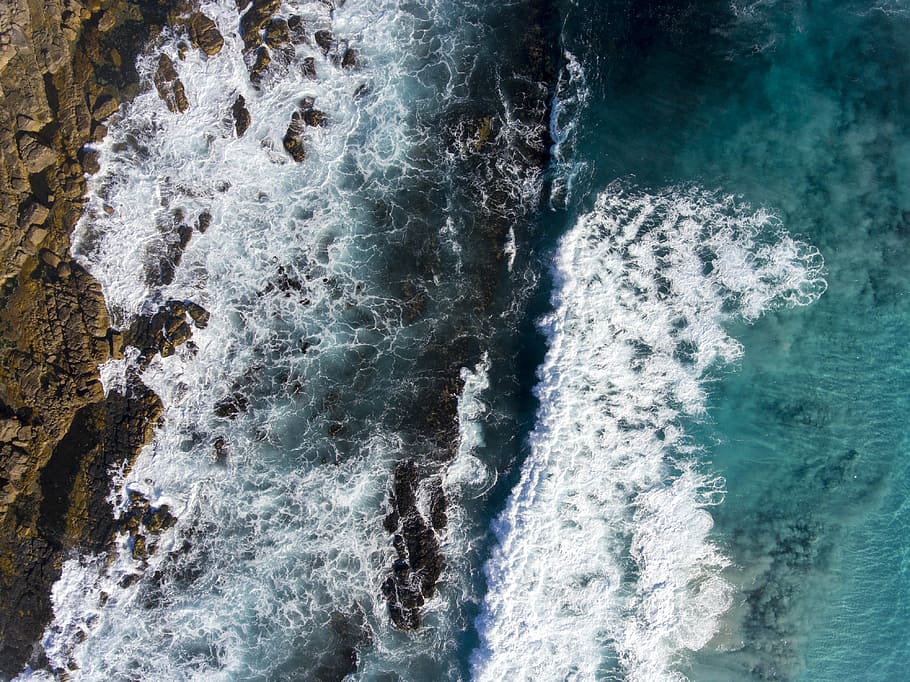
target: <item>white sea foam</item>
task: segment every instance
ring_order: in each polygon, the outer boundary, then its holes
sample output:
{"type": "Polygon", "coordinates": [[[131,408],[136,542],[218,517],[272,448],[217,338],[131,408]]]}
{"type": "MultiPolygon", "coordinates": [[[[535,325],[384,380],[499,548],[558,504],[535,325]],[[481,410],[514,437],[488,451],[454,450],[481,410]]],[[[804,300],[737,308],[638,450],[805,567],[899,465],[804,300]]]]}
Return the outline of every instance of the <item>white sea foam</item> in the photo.
{"type": "Polygon", "coordinates": [[[446,469],[444,484],[449,493],[458,496],[468,493],[476,496],[486,491],[495,481],[495,472],[491,471],[477,456],[476,450],[485,445],[483,418],[489,413],[489,407],[483,398],[483,393],[490,388],[489,378],[490,362],[489,357],[485,355],[480,364],[475,369],[462,368],[461,375],[464,385],[458,401],[459,444],[455,459],[446,469]]]}
{"type": "Polygon", "coordinates": [[[550,113],[550,135],[553,141],[551,149],[551,162],[553,166],[553,177],[549,200],[552,207],[565,207],[571,202],[578,182],[590,171],[588,163],[579,160],[576,151],[578,143],[578,125],[586,108],[590,95],[585,72],[581,64],[573,53],[567,50],[563,54],[564,63],[559,73],[550,113]]]}
{"type": "MultiPolygon", "coordinates": [[[[211,311],[210,323],[172,356],[153,360],[142,376],[165,404],[165,423],[114,492],[119,514],[131,490],[172,509],[178,525],[161,535],[147,565],[132,558],[129,535],[119,537],[119,554],[110,566],[100,559],[68,560],[53,595],[56,618],[43,639],[50,661],[82,679],[307,679],[326,657],[347,645],[371,649],[359,663],[367,675],[391,670],[416,680],[439,674],[456,680],[458,672],[438,672],[456,642],[439,602],[428,605],[424,629],[407,637],[392,629],[380,588],[394,554],[382,525],[391,466],[407,451],[399,437],[379,424],[389,394],[371,384],[378,377],[406,377],[424,332],[407,328],[399,305],[369,279],[396,255],[382,249],[391,236],[372,214],[377,205],[394,205],[395,192],[412,177],[426,174],[421,113],[433,113],[464,80],[472,43],[457,44],[473,10],[434,2],[349,2],[330,11],[330,3],[286,0],[279,13],[303,15],[310,32],[326,27],[357,49],[362,69],[340,70],[312,44],[300,44],[286,70],[276,66],[261,92],[251,86],[238,32],[235,0],[201,3],[225,36],[224,49],[212,58],[192,49],[179,58],[179,34],[166,33],[161,49],[173,58],[191,105],[183,115],[169,112],[153,90],[137,97],[113,123],[101,149],[101,172],[90,180],[89,209],[75,236],[75,252],[101,283],[118,325],[168,299],[193,300],[211,311]],[[208,231],[193,234],[172,283],[158,286],[142,274],[159,262],[172,235],[177,208],[191,226],[202,210],[212,213],[208,231]],[[291,115],[303,96],[313,97],[330,124],[307,130],[307,161],[296,165],[283,153],[281,140],[291,115]],[[249,409],[230,420],[216,417],[212,407],[239,386],[249,398],[249,409]],[[244,95],[253,123],[243,138],[235,137],[230,111],[237,94],[244,95]],[[298,283],[287,293],[274,285],[279,266],[298,283]],[[299,67],[304,57],[315,57],[318,79],[308,80],[299,67]],[[226,462],[217,462],[212,445],[220,439],[226,462]],[[364,623],[344,635],[345,619],[364,623]],[[359,394],[371,386],[378,394],[359,394]]],[[[106,388],[123,388],[128,360],[107,364],[103,373],[106,388]]],[[[482,389],[482,370],[476,369],[462,402],[467,416],[482,389]]],[[[475,437],[467,418],[452,485],[475,437]]],[[[148,83],[156,66],[157,52],[140,60],[139,71],[148,83]]],[[[482,485],[480,469],[457,480],[465,490],[482,485]]],[[[457,556],[455,534],[446,539],[448,551],[457,556]]]]}
{"type": "Polygon", "coordinates": [[[495,527],[500,544],[486,567],[489,590],[478,626],[482,645],[472,658],[476,680],[585,680],[622,678],[645,681],[682,679],[677,667],[687,651],[699,650],[716,634],[719,618],[730,606],[731,592],[721,573],[729,561],[712,540],[710,507],[723,499],[723,481],[711,477],[683,432],[685,421],[703,414],[710,371],[737,361],[743,349],[723,328],[730,319],[752,320],[776,306],[809,304],[825,290],[819,252],[783,233],[772,215],[697,189],[673,189],[655,195],[629,190],[617,184],[609,188],[561,241],[555,267],[554,312],[542,322],[551,346],[539,374],[539,412],[520,480],[495,527]]]}

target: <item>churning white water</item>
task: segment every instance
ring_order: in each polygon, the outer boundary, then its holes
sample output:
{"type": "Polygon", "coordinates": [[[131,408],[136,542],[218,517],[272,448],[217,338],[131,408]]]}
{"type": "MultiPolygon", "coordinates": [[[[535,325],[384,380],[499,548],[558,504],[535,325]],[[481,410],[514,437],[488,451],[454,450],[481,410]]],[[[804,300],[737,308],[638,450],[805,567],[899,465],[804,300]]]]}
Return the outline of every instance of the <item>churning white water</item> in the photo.
{"type": "MultiPolygon", "coordinates": [[[[384,528],[391,468],[414,447],[389,425],[400,419],[394,396],[406,392],[432,320],[414,322],[406,301],[390,292],[387,274],[416,257],[404,236],[418,210],[397,198],[403,190],[447,172],[429,161],[427,119],[471,94],[465,90],[484,27],[482,8],[431,1],[330,3],[286,0],[276,16],[301,16],[306,36],[273,62],[259,88],[251,83],[234,0],[200,3],[225,37],[224,49],[214,57],[180,47],[186,36],[171,30],[138,67],[149,85],[162,52],[172,57],[190,102],[186,113],[173,113],[151,89],[123,109],[101,145],[101,171],[90,182],[89,209],[75,236],[75,253],[101,282],[116,324],[124,326],[168,300],[192,300],[211,312],[210,324],[168,358],[155,357],[141,375],[165,403],[164,425],[112,493],[119,514],[126,511],[130,493],[140,493],[155,507],[167,504],[177,526],[148,538],[154,551],[146,558],[132,556],[135,540],[123,534],[115,561],[88,556],[68,561],[53,594],[56,617],[43,642],[52,666],[70,669],[77,679],[207,680],[335,679],[357,668],[362,678],[458,679],[453,655],[461,599],[479,599],[458,580],[461,535],[454,531],[441,539],[453,575],[426,609],[423,628],[410,634],[392,628],[380,587],[395,556],[384,528]],[[305,129],[306,161],[295,164],[281,146],[290,118],[304,98],[325,115],[326,124],[305,129]],[[170,281],[154,275],[172,257],[181,224],[194,226],[205,213],[211,218],[207,230],[194,230],[170,281]],[[357,52],[356,68],[344,68],[312,39],[317,30],[330,30],[340,44],[357,52]],[[241,138],[235,134],[231,110],[242,94],[253,123],[241,138]],[[242,394],[242,408],[218,415],[218,403],[242,394]]],[[[458,520],[457,498],[483,493],[496,478],[471,453],[481,434],[470,422],[482,409],[484,366],[465,369],[460,449],[445,484],[456,504],[449,516],[458,520]]],[[[438,258],[460,264],[459,217],[427,227],[440,235],[438,258]]],[[[122,385],[137,360],[135,351],[103,368],[106,386],[122,385]]],[[[459,273],[454,270],[433,280],[438,288],[423,292],[430,310],[445,300],[459,273]]],[[[515,195],[536,195],[540,182],[515,170],[515,195]]]]}
{"type": "Polygon", "coordinates": [[[520,480],[496,526],[500,544],[487,566],[489,590],[478,626],[483,644],[473,658],[477,680],[569,680],[622,679],[646,681],[682,679],[675,668],[687,651],[700,650],[713,636],[732,596],[722,571],[729,561],[711,539],[712,520],[709,509],[723,499],[723,481],[712,477],[684,432],[686,421],[703,414],[711,371],[735,363],[743,349],[723,328],[731,320],[751,321],[775,306],[806,305],[823,293],[822,260],[816,250],[787,236],[770,214],[695,188],[678,188],[651,195],[616,184],[608,189],[560,242],[555,269],[554,312],[541,323],[550,344],[537,389],[540,406],[520,480]]]}

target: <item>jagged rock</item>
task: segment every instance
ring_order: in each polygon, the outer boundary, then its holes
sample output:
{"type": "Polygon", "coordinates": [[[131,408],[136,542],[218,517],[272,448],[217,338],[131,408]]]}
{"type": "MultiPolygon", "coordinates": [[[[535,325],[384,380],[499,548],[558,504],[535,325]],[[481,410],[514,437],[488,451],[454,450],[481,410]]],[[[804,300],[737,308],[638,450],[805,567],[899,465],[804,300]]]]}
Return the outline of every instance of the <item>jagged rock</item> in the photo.
{"type": "Polygon", "coordinates": [[[402,629],[414,629],[420,625],[420,607],[433,596],[444,565],[440,544],[434,529],[444,527],[440,513],[444,516],[444,494],[438,480],[434,481],[431,495],[434,520],[429,523],[423,517],[417,507],[417,491],[423,480],[415,460],[404,460],[395,466],[390,494],[390,511],[384,522],[385,529],[393,535],[392,543],[397,556],[392,565],[392,573],[382,584],[382,592],[387,602],[391,619],[396,626],[402,629]]]}
{"type": "Polygon", "coordinates": [[[39,173],[58,160],[58,153],[45,144],[34,133],[23,133],[18,139],[18,143],[19,155],[25,167],[29,173],[39,173]]]}
{"type": "Polygon", "coordinates": [[[314,108],[309,108],[301,111],[302,119],[306,125],[314,127],[323,127],[326,123],[326,118],[323,112],[314,108]]]}
{"type": "Polygon", "coordinates": [[[261,44],[261,32],[280,6],[282,0],[254,0],[249,10],[240,19],[240,33],[245,45],[245,49],[249,50],[261,44]]]}
{"type": "Polygon", "coordinates": [[[251,124],[251,119],[250,114],[245,105],[245,98],[239,94],[232,107],[232,113],[234,118],[237,137],[242,137],[251,124]]]}
{"type": "Polygon", "coordinates": [[[289,44],[291,40],[288,23],[287,21],[281,18],[274,18],[267,24],[265,35],[265,43],[273,49],[282,47],[289,44]]]}
{"type": "Polygon", "coordinates": [[[176,524],[177,519],[170,512],[170,507],[166,504],[156,508],[150,508],[143,517],[142,522],[149,533],[159,533],[172,527],[176,524]]]}
{"type": "Polygon", "coordinates": [[[303,59],[301,66],[301,72],[303,76],[314,81],[317,77],[315,58],[311,57],[307,57],[303,59]]]}
{"type": "Polygon", "coordinates": [[[335,43],[334,34],[328,30],[317,30],[314,35],[314,39],[316,43],[322,50],[324,54],[328,54],[335,43]]]}
{"type": "Polygon", "coordinates": [[[184,113],[188,107],[188,103],[183,85],[179,78],[171,58],[165,54],[160,54],[157,71],[154,77],[154,82],[160,97],[171,111],[177,113],[184,113]]]}
{"type": "Polygon", "coordinates": [[[136,535],[133,539],[133,544],[131,552],[134,559],[140,561],[147,559],[149,555],[147,549],[145,536],[141,535],[136,535]]]}
{"type": "Polygon", "coordinates": [[[306,27],[301,16],[297,15],[293,15],[288,18],[287,23],[292,42],[296,43],[307,42],[306,31],[306,27]]]}
{"type": "Polygon", "coordinates": [[[223,47],[224,41],[222,34],[218,31],[217,27],[212,19],[200,12],[195,12],[191,16],[188,22],[190,36],[193,46],[202,49],[208,56],[213,56],[219,53],[223,47]]]}
{"type": "Polygon", "coordinates": [[[207,323],[209,314],[197,303],[169,300],[151,315],[139,315],[124,334],[124,343],[140,350],[140,366],[146,365],[157,352],[163,357],[173,355],[177,347],[187,342],[193,336],[187,317],[191,319],[197,328],[203,328],[207,323]]]}
{"type": "Polygon", "coordinates": [[[303,137],[306,126],[318,127],[325,126],[326,120],[325,114],[319,110],[314,108],[314,100],[308,96],[302,100],[297,111],[293,112],[289,126],[283,139],[284,148],[294,160],[299,163],[306,159],[306,151],[303,137]]]}
{"type": "Polygon", "coordinates": [[[205,233],[211,224],[212,216],[210,212],[205,210],[198,215],[196,223],[196,229],[201,233],[205,233]]]}
{"type": "Polygon", "coordinates": [[[50,214],[50,209],[40,203],[34,202],[30,202],[21,210],[18,222],[20,227],[27,228],[33,225],[39,225],[44,224],[50,214]]]}
{"type": "Polygon", "coordinates": [[[201,306],[192,302],[187,302],[187,312],[193,321],[196,327],[201,329],[206,327],[210,318],[210,313],[201,306]]]}
{"type": "Polygon", "coordinates": [[[99,156],[99,152],[92,149],[84,148],[79,153],[78,157],[84,171],[88,174],[92,175],[96,173],[100,170],[99,156]]]}
{"type": "Polygon", "coordinates": [[[260,46],[257,51],[255,60],[253,65],[250,69],[250,79],[253,84],[259,86],[271,61],[271,57],[267,46],[260,46]]]}
{"type": "Polygon", "coordinates": [[[216,463],[222,465],[226,462],[228,454],[228,450],[224,437],[218,436],[213,443],[213,450],[214,458],[216,463]]]}
{"type": "Polygon", "coordinates": [[[355,68],[358,64],[358,58],[357,54],[355,50],[348,48],[344,53],[341,62],[341,67],[344,69],[351,69],[355,68]]]}
{"type": "Polygon", "coordinates": [[[242,393],[235,392],[230,395],[218,401],[214,407],[214,414],[219,417],[227,419],[234,419],[237,415],[246,411],[248,407],[248,400],[242,393]]]}
{"type": "Polygon", "coordinates": [[[290,123],[283,140],[283,145],[285,149],[295,162],[303,162],[306,158],[306,151],[303,142],[303,132],[305,125],[299,112],[294,112],[290,123]]]}
{"type": "Polygon", "coordinates": [[[94,120],[101,121],[116,112],[119,108],[119,104],[115,97],[108,96],[101,96],[96,102],[92,112],[92,117],[94,120]]]}
{"type": "Polygon", "coordinates": [[[0,635],[0,680],[18,674],[52,615],[49,592],[67,553],[82,546],[90,551],[105,551],[113,516],[108,500],[111,470],[127,467],[157,421],[155,395],[131,379],[127,396],[112,391],[105,399],[96,368],[110,357],[114,343],[100,286],[69,255],[70,233],[83,208],[84,170],[94,170],[92,154],[82,154],[85,143],[101,141],[107,129],[96,122],[139,91],[134,58],[178,1],[122,2],[76,2],[69,0],[4,0],[0,5],[0,204],[0,392],[0,416],[4,431],[17,424],[15,435],[0,444],[0,635]]]}
{"type": "Polygon", "coordinates": [[[124,344],[123,335],[118,331],[111,329],[108,333],[108,338],[110,349],[110,354],[113,359],[123,359],[124,344]]]}

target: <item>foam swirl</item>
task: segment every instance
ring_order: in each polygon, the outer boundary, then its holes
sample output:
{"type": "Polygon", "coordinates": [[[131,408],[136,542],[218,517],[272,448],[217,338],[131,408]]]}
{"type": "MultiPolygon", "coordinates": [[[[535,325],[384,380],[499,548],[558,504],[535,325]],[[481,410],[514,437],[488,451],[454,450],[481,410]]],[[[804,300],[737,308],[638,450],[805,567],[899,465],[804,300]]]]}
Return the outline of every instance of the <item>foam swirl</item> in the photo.
{"type": "Polygon", "coordinates": [[[722,574],[729,561],[711,539],[713,521],[708,509],[723,499],[723,480],[709,475],[683,430],[687,421],[706,412],[706,382],[715,369],[735,363],[744,349],[724,328],[732,320],[751,321],[774,307],[810,304],[826,289],[818,250],[785,234],[772,214],[697,188],[677,188],[651,195],[615,184],[600,196],[593,211],[581,217],[561,242],[555,264],[554,312],[542,322],[550,347],[538,377],[539,412],[521,478],[495,527],[500,544],[486,567],[489,591],[478,625],[482,644],[472,660],[477,680],[582,680],[622,678],[634,680],[684,679],[676,669],[685,652],[701,649],[710,641],[731,601],[731,589],[722,574]]]}

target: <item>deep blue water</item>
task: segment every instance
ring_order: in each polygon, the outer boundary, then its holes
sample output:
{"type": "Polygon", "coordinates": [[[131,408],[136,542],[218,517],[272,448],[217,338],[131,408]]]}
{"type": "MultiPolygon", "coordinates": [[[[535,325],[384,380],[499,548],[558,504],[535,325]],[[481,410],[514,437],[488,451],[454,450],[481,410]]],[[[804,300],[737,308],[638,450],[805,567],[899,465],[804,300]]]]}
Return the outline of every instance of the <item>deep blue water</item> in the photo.
{"type": "MultiPolygon", "coordinates": [[[[55,594],[56,620],[43,640],[52,664],[84,679],[621,680],[900,680],[910,675],[909,459],[910,383],[910,8],[900,2],[518,1],[501,4],[349,0],[330,11],[328,3],[287,0],[278,15],[302,14],[310,31],[330,28],[359,54],[355,70],[303,38],[258,88],[250,84],[234,0],[203,3],[227,38],[222,54],[176,59],[180,35],[166,35],[155,49],[173,54],[192,104],[185,116],[168,112],[152,90],[111,123],[75,250],[101,282],[119,325],[173,298],[196,300],[212,312],[211,324],[171,358],[153,360],[142,376],[166,402],[166,423],[114,493],[138,492],[173,509],[179,523],[158,538],[158,553],[138,561],[124,535],[118,560],[70,560],[55,594]],[[413,631],[394,627],[385,590],[404,560],[407,580],[421,580],[412,546],[404,558],[387,520],[399,464],[411,460],[421,473],[412,520],[438,541],[445,568],[413,631]],[[280,142],[300,98],[313,97],[330,124],[307,132],[308,159],[292,165],[280,142]],[[176,215],[193,216],[210,212],[211,229],[192,237],[170,283],[149,278],[177,240],[176,215]],[[254,126],[239,140],[227,114],[239,92],[248,102],[254,126]],[[228,419],[213,412],[218,401],[240,390],[249,408],[228,419]],[[441,489],[447,497],[447,525],[430,529],[429,500],[441,489]],[[318,65],[315,82],[299,66],[305,57],[318,65]],[[212,457],[217,438],[228,455],[212,457]]],[[[130,357],[104,369],[109,386],[130,374],[130,357]]],[[[139,67],[150,82],[156,52],[139,67]]]]}

